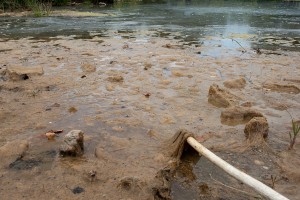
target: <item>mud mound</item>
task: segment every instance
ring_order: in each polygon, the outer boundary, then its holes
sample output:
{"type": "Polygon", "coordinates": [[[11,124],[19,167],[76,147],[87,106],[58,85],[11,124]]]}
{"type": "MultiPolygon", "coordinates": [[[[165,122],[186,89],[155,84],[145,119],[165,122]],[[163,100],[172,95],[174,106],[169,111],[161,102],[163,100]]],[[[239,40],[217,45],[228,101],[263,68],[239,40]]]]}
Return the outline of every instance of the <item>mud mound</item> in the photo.
{"type": "Polygon", "coordinates": [[[237,104],[240,98],[223,89],[219,88],[220,87],[216,84],[214,84],[210,86],[208,96],[208,102],[212,104],[217,107],[224,107],[226,108],[237,104]]]}
{"type": "Polygon", "coordinates": [[[174,160],[177,165],[182,155],[183,151],[185,147],[186,141],[188,137],[193,137],[194,135],[194,134],[183,129],[176,132],[176,133],[174,136],[164,143],[164,145],[166,148],[164,149],[164,153],[166,157],[169,157],[174,160]]]}
{"type": "Polygon", "coordinates": [[[188,137],[194,137],[194,134],[183,129],[178,131],[177,131],[175,135],[171,138],[163,143],[163,149],[164,155],[170,159],[167,166],[163,169],[158,172],[154,180],[154,185],[155,185],[152,189],[155,200],[156,199],[170,200],[171,198],[171,180],[180,163],[180,160],[183,153],[188,147],[189,149],[189,145],[186,145],[186,141],[188,137]]]}
{"type": "Polygon", "coordinates": [[[250,140],[250,141],[259,140],[262,138],[267,138],[269,129],[269,126],[267,121],[265,117],[253,117],[246,125],[244,131],[246,138],[250,140]]]}
{"type": "Polygon", "coordinates": [[[296,94],[300,93],[300,89],[297,86],[293,85],[287,85],[277,84],[269,83],[264,85],[263,86],[263,87],[272,91],[283,93],[291,93],[296,94]]]}
{"type": "Polygon", "coordinates": [[[13,66],[6,69],[5,72],[2,72],[7,79],[14,81],[26,80],[33,76],[38,76],[44,74],[43,68],[41,66],[31,67],[27,67],[13,66]]]}
{"type": "Polygon", "coordinates": [[[124,78],[123,77],[119,75],[114,75],[116,76],[111,76],[106,79],[110,82],[114,82],[119,83],[124,81],[124,78]]]}
{"type": "Polygon", "coordinates": [[[241,77],[242,78],[229,80],[223,82],[223,85],[228,88],[239,89],[241,89],[245,87],[246,85],[246,81],[245,79],[241,77]]]}
{"type": "Polygon", "coordinates": [[[82,64],[81,66],[81,70],[84,72],[89,73],[97,71],[96,70],[96,66],[92,64],[84,63],[86,64],[82,64]]]}
{"type": "Polygon", "coordinates": [[[246,123],[255,117],[263,117],[263,115],[259,112],[251,108],[246,107],[234,106],[236,107],[232,107],[228,108],[221,112],[221,122],[224,124],[228,125],[232,125],[246,123]]]}

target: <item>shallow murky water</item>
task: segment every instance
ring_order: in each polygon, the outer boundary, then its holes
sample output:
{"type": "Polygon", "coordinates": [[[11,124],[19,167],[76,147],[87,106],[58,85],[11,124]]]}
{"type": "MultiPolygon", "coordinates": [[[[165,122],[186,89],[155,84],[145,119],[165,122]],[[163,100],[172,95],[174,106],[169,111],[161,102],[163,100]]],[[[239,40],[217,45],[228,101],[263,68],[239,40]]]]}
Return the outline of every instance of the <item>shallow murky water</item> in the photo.
{"type": "MultiPolygon", "coordinates": [[[[140,2],[138,5],[131,3],[121,3],[103,8],[86,9],[82,8],[80,10],[92,12],[105,13],[107,16],[91,17],[50,17],[44,18],[16,17],[12,18],[0,17],[0,31],[1,37],[27,37],[48,38],[62,35],[85,39],[90,39],[96,36],[101,37],[109,36],[114,37],[118,37],[113,33],[125,33],[122,37],[135,38],[145,37],[141,32],[148,31],[153,31],[152,36],[162,37],[170,39],[178,39],[184,42],[188,45],[202,45],[214,47],[221,46],[226,49],[231,49],[238,48],[240,44],[246,48],[257,48],[278,49],[299,50],[300,46],[300,6],[299,2],[263,2],[215,1],[171,1],[149,4],[140,2]],[[232,41],[233,38],[238,41],[232,41]]],[[[206,52],[205,55],[212,55],[217,56],[223,53],[221,50],[206,52]]]]}

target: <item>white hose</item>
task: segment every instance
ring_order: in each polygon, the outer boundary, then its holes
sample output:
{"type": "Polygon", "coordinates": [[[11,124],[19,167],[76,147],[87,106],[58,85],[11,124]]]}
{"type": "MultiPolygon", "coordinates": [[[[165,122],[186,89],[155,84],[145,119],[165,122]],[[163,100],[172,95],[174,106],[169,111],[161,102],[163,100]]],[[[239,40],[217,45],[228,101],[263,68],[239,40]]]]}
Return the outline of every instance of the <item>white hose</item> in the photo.
{"type": "Polygon", "coordinates": [[[272,200],[287,200],[289,199],[285,197],[271,188],[267,186],[261,182],[257,180],[243,172],[239,170],[217,156],[202,145],[192,137],[187,137],[187,142],[198,152],[202,155],[204,156],[216,165],[222,169],[230,175],[242,182],[246,184],[255,190],[260,194],[272,200]]]}

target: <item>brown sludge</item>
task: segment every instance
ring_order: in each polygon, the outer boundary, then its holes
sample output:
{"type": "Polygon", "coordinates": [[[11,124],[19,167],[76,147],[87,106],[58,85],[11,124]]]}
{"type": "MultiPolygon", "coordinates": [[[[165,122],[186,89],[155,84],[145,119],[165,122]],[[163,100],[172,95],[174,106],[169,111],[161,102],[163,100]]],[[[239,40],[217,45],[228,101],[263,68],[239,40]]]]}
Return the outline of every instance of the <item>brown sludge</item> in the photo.
{"type": "Polygon", "coordinates": [[[0,53],[0,159],[0,176],[1,200],[18,199],[158,199],[176,198],[185,195],[183,199],[251,199],[254,192],[238,182],[226,176],[202,157],[196,156],[186,160],[179,157],[183,142],[166,142],[180,129],[186,129],[194,134],[209,149],[228,162],[267,184],[272,184],[270,175],[277,176],[275,186],[276,190],[291,199],[300,200],[300,178],[297,168],[299,164],[299,140],[292,151],[288,151],[290,125],[291,119],[285,108],[291,113],[295,120],[299,120],[300,102],[299,94],[287,92],[278,92],[262,87],[266,81],[279,84],[278,79],[284,80],[284,85],[293,85],[299,88],[299,77],[299,52],[278,50],[278,54],[263,54],[259,56],[249,50],[244,54],[227,54],[222,47],[215,47],[222,52],[220,57],[205,56],[206,51],[212,51],[212,46],[188,46],[179,41],[172,43],[180,46],[164,45],[170,43],[168,39],[152,37],[153,32],[133,32],[139,37],[127,39],[120,33],[109,32],[113,37],[104,37],[96,36],[91,39],[74,39],[62,36],[40,40],[26,38],[15,40],[0,40],[2,49],[13,49],[0,53]],[[269,135],[266,141],[268,148],[248,146],[244,131],[245,123],[253,118],[263,116],[267,119],[269,127],[269,135]],[[84,133],[84,153],[78,157],[59,156],[59,148],[64,142],[64,136],[70,131],[81,129],[84,133]],[[44,74],[28,74],[22,80],[14,81],[7,74],[7,69],[15,66],[26,67],[39,66],[43,68],[44,74]],[[240,89],[220,87],[227,80],[233,80],[239,77],[244,77],[248,85],[240,89]],[[64,129],[64,133],[56,134],[54,140],[48,140],[45,134],[50,130],[64,129]],[[81,67],[82,62],[96,66],[96,71],[92,72],[83,71],[81,67]],[[224,184],[246,192],[232,191],[216,182],[212,178],[224,184]],[[82,188],[84,192],[73,194],[73,188],[82,188]],[[212,85],[211,96],[209,102],[207,95],[212,85]],[[122,44],[128,44],[129,49],[122,49],[122,44]],[[177,163],[182,164],[181,170],[176,169],[177,163]],[[141,37],[152,38],[140,41],[141,37]],[[92,178],[90,172],[97,172],[92,178]],[[148,99],[144,94],[152,94],[148,99]],[[178,152],[171,156],[168,152],[178,152]]]}
{"type": "Polygon", "coordinates": [[[214,84],[210,86],[208,94],[208,102],[218,107],[224,107],[226,108],[234,105],[238,103],[239,97],[236,96],[232,94],[224,89],[222,89],[216,84],[214,84]]]}
{"type": "Polygon", "coordinates": [[[245,79],[241,77],[242,78],[227,80],[223,82],[225,83],[223,83],[225,87],[230,88],[237,89],[241,89],[245,87],[246,85],[246,81],[245,79]]]}

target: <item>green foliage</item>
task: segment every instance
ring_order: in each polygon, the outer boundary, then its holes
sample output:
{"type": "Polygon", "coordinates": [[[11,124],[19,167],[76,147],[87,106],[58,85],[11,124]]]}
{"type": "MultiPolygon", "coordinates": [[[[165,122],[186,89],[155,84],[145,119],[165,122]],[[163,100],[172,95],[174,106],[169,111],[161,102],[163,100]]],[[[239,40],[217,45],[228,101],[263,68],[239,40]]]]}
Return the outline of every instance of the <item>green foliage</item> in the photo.
{"type": "Polygon", "coordinates": [[[294,145],[296,141],[296,138],[298,134],[300,131],[300,127],[298,123],[293,120],[292,121],[292,130],[293,131],[289,132],[290,140],[290,144],[289,149],[293,149],[294,145]]]}
{"type": "Polygon", "coordinates": [[[27,9],[33,10],[32,11],[35,17],[49,16],[51,12],[52,5],[52,1],[50,0],[0,0],[0,8],[4,11],[2,12],[9,11],[15,11],[27,9]]]}
{"type": "Polygon", "coordinates": [[[83,2],[83,6],[88,7],[86,8],[90,8],[94,6],[93,5],[91,1],[89,0],[84,0],[83,2]]]}
{"type": "Polygon", "coordinates": [[[29,9],[33,10],[36,15],[46,16],[50,14],[49,11],[49,10],[52,6],[64,6],[68,5],[71,1],[72,0],[0,0],[0,9],[2,9],[4,11],[13,11],[25,9],[29,9]]]}
{"type": "Polygon", "coordinates": [[[25,0],[0,0],[0,6],[3,11],[9,10],[10,11],[17,10],[22,8],[26,6],[26,4],[25,0]]]}
{"type": "Polygon", "coordinates": [[[51,2],[43,2],[36,0],[27,0],[27,7],[31,9],[35,17],[38,17],[49,16],[51,12],[52,4],[51,2]]]}

